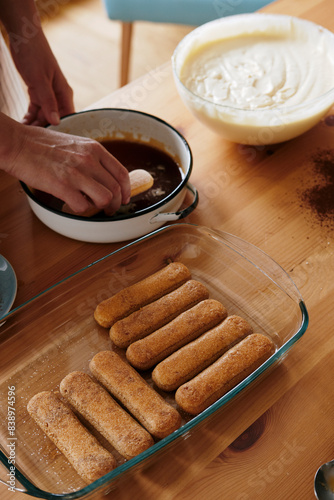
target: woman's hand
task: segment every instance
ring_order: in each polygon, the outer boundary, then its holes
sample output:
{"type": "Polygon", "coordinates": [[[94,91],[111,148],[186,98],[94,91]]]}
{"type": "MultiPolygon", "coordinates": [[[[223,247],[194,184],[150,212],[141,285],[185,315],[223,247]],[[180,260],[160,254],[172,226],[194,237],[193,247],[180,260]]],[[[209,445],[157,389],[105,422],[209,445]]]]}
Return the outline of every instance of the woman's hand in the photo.
{"type": "Polygon", "coordinates": [[[23,123],[40,126],[44,126],[49,123],[55,125],[59,123],[60,117],[70,114],[74,112],[73,96],[73,92],[65,78],[52,52],[43,32],[36,29],[36,34],[31,38],[27,44],[22,42],[19,46],[15,45],[12,49],[12,56],[16,66],[27,87],[30,103],[26,114],[23,119],[23,123]]]}
{"type": "Polygon", "coordinates": [[[10,174],[26,183],[30,187],[44,191],[64,201],[75,213],[83,213],[93,205],[109,214],[114,213],[123,204],[127,204],[130,199],[130,184],[128,172],[103,146],[94,140],[53,131],[47,128],[43,128],[21,124],[14,121],[4,115],[0,115],[0,134],[2,128],[8,139],[3,142],[0,151],[3,169],[10,174]]]}

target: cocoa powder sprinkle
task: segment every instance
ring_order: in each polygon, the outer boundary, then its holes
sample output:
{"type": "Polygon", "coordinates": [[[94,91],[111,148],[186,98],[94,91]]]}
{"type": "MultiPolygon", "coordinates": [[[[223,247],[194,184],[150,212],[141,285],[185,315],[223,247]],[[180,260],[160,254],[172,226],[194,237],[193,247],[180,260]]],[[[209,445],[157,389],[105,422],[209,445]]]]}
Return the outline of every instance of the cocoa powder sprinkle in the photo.
{"type": "Polygon", "coordinates": [[[312,158],[312,166],[316,183],[316,184],[305,191],[302,196],[303,200],[317,217],[320,222],[334,222],[334,150],[327,149],[317,152],[312,158]]]}

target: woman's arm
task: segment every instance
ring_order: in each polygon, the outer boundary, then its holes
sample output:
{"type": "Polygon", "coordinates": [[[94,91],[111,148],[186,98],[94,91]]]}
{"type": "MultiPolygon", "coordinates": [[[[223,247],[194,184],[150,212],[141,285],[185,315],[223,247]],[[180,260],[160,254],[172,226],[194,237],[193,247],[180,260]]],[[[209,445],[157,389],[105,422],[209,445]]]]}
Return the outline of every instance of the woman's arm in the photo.
{"type": "Polygon", "coordinates": [[[59,118],[74,111],[72,91],[61,71],[42,30],[39,17],[33,0],[0,0],[0,17],[9,35],[11,53],[17,68],[27,85],[30,98],[30,105],[22,125],[0,112],[0,169],[23,181],[31,187],[50,193],[66,202],[73,211],[80,213],[85,211],[93,205],[110,214],[116,211],[122,203],[128,203],[130,196],[130,183],[127,170],[104,148],[98,142],[89,139],[56,132],[39,126],[49,123],[54,124],[59,123],[59,118]]]}
{"type": "Polygon", "coordinates": [[[30,100],[29,108],[23,120],[24,123],[44,126],[46,123],[57,124],[61,116],[74,112],[73,93],[60,68],[43,32],[39,16],[34,0],[0,0],[0,17],[9,36],[10,47],[13,60],[28,89],[30,100]]]}

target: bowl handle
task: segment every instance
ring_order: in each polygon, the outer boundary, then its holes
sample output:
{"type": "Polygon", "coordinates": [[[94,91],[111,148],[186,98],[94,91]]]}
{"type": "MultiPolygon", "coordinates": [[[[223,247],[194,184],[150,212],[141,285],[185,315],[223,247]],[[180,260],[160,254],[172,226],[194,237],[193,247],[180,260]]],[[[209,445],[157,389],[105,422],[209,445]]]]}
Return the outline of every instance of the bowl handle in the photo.
{"type": "Polygon", "coordinates": [[[184,218],[190,214],[196,207],[198,203],[198,192],[194,185],[188,182],[185,187],[192,193],[194,199],[192,203],[187,207],[183,209],[176,212],[167,212],[163,213],[163,212],[157,214],[150,219],[150,223],[174,221],[184,218]]]}

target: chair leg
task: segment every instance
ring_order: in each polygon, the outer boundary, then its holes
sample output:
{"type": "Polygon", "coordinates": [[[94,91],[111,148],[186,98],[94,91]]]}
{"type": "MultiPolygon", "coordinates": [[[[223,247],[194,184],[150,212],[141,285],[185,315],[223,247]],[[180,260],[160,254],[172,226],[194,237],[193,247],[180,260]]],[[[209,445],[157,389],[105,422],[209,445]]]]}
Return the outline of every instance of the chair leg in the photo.
{"type": "Polygon", "coordinates": [[[120,80],[120,86],[124,86],[128,83],[129,71],[131,44],[132,33],[133,23],[131,22],[122,22],[122,32],[121,53],[121,57],[120,80]]]}

